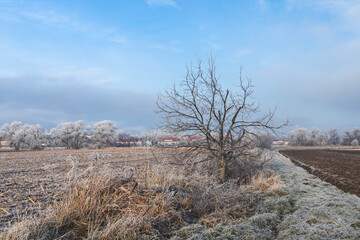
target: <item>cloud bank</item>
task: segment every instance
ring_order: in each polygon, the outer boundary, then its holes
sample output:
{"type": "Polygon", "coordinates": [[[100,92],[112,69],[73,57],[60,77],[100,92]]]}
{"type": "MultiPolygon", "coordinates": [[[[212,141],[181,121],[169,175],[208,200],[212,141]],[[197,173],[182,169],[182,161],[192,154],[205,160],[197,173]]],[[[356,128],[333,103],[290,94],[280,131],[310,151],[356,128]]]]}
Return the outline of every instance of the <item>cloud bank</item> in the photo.
{"type": "Polygon", "coordinates": [[[142,126],[146,128],[150,127],[154,121],[155,117],[154,110],[156,97],[152,95],[131,92],[124,90],[115,90],[110,87],[103,87],[93,84],[89,84],[71,79],[63,79],[40,76],[24,76],[22,77],[0,78],[0,112],[5,113],[0,115],[0,124],[17,120],[25,122],[39,123],[48,128],[53,127],[57,124],[64,121],[72,121],[81,119],[94,121],[98,121],[106,119],[112,120],[120,124],[120,127],[138,128],[142,126]]]}

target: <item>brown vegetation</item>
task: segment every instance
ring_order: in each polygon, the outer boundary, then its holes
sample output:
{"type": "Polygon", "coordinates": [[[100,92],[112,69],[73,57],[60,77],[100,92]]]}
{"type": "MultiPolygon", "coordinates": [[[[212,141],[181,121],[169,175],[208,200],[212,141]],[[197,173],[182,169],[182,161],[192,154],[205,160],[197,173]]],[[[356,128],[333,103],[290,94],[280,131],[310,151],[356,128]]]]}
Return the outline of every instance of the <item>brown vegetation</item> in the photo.
{"type": "MultiPolygon", "coordinates": [[[[50,165],[57,154],[58,158],[52,169],[52,182],[58,183],[57,188],[53,190],[55,195],[42,204],[47,207],[31,216],[24,216],[20,217],[21,222],[14,225],[2,239],[120,239],[147,239],[153,236],[164,238],[170,236],[172,232],[180,228],[194,223],[210,227],[225,223],[231,223],[237,219],[246,217],[254,213],[254,206],[261,197],[265,191],[275,191],[280,182],[273,175],[259,175],[253,179],[254,187],[239,185],[238,179],[232,179],[221,185],[215,178],[194,172],[190,173],[184,166],[168,165],[173,150],[158,149],[151,151],[144,149],[129,150],[125,149],[110,149],[101,151],[102,155],[85,150],[75,151],[53,151],[18,153],[1,153],[2,158],[13,156],[24,157],[24,160],[29,160],[28,171],[13,172],[13,177],[20,173],[24,177],[36,176],[36,167],[40,167],[48,160],[50,165]],[[70,153],[77,156],[68,157],[64,162],[65,156],[70,153]],[[36,159],[28,159],[24,156],[32,156],[36,159]],[[38,157],[45,157],[47,153],[48,157],[41,160],[38,157]]],[[[26,203],[29,205],[38,203],[38,199],[31,199],[26,203]]],[[[30,191],[39,190],[37,184],[32,188],[26,185],[30,191]]],[[[8,211],[15,212],[15,208],[10,210],[6,205],[8,211]]],[[[38,185],[45,185],[45,180],[38,185]]],[[[0,163],[6,165],[7,160],[0,163]]]]}

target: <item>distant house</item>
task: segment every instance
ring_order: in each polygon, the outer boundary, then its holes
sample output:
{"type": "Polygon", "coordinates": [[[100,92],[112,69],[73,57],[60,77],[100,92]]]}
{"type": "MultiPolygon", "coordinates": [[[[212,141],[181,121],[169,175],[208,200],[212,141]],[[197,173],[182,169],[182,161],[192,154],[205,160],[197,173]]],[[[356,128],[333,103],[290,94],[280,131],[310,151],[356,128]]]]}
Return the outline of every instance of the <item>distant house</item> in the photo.
{"type": "Polygon", "coordinates": [[[169,138],[159,138],[159,140],[158,145],[160,146],[167,147],[174,146],[178,146],[179,144],[179,139],[177,138],[171,137],[167,137],[169,138]]]}
{"type": "Polygon", "coordinates": [[[115,146],[118,147],[137,147],[142,146],[142,142],[140,138],[131,137],[127,137],[125,138],[121,138],[116,141],[115,146]]]}
{"type": "Polygon", "coordinates": [[[5,149],[9,149],[10,147],[10,142],[8,141],[0,141],[0,148],[5,149]]]}
{"type": "Polygon", "coordinates": [[[288,145],[288,142],[287,142],[283,140],[274,140],[273,143],[273,145],[288,145]]]}

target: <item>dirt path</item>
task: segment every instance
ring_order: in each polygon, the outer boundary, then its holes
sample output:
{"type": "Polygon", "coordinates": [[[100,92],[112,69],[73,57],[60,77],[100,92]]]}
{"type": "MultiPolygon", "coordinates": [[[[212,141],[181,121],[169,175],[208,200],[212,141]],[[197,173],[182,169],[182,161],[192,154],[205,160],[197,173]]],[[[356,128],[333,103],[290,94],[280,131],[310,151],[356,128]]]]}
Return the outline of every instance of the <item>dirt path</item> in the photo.
{"type": "Polygon", "coordinates": [[[280,150],[279,152],[293,161],[293,163],[305,169],[310,173],[317,176],[323,180],[332,184],[344,191],[350,193],[355,194],[360,197],[360,151],[356,150],[305,150],[280,150]]]}

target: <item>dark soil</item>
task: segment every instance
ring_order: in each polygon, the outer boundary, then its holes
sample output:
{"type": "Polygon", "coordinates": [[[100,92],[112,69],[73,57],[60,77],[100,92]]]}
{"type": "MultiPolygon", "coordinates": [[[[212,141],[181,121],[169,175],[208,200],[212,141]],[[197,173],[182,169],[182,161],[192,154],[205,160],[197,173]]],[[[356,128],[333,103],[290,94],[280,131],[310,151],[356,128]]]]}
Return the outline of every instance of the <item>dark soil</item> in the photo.
{"type": "Polygon", "coordinates": [[[312,174],[348,193],[356,194],[360,198],[360,150],[321,150],[317,149],[309,150],[300,149],[298,150],[281,150],[278,152],[291,159],[294,164],[303,168],[312,174]]]}

